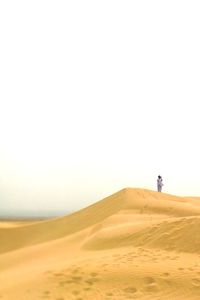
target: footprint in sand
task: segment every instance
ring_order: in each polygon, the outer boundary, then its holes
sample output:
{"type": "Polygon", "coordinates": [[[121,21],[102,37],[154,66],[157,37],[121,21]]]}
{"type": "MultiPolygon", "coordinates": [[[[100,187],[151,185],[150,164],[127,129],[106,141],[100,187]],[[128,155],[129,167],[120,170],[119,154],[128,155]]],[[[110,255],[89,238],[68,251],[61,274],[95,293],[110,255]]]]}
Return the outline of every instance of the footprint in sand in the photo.
{"type": "MultiPolygon", "coordinates": [[[[73,284],[75,282],[72,280],[68,280],[67,279],[66,284],[73,284]]],[[[59,283],[62,285],[64,285],[66,283],[62,281],[62,282],[59,283]]]]}
{"type": "Polygon", "coordinates": [[[108,264],[103,264],[100,266],[104,267],[108,266],[108,264]]]}
{"type": "Polygon", "coordinates": [[[42,297],[46,298],[50,297],[50,292],[48,291],[44,291],[42,297]]]}
{"type": "Polygon", "coordinates": [[[200,279],[198,278],[194,278],[193,277],[192,282],[195,287],[200,287],[200,279]]]}
{"type": "Polygon", "coordinates": [[[133,258],[127,258],[127,261],[133,261],[133,258]]]}
{"type": "Polygon", "coordinates": [[[89,278],[89,279],[85,281],[88,285],[92,285],[96,283],[99,279],[97,278],[89,278]]]}
{"type": "Polygon", "coordinates": [[[154,283],[155,283],[155,282],[154,278],[150,277],[145,277],[144,280],[145,284],[150,285],[154,283]]]}
{"type": "Polygon", "coordinates": [[[92,271],[91,276],[94,277],[98,276],[98,273],[93,272],[92,271]]]}
{"type": "Polygon", "coordinates": [[[90,280],[86,280],[85,282],[89,285],[93,285],[94,283],[94,282],[90,280]]]}
{"type": "Polygon", "coordinates": [[[165,273],[164,271],[163,276],[166,277],[170,276],[170,273],[166,272],[165,273]]]}
{"type": "Polygon", "coordinates": [[[145,289],[145,291],[149,293],[150,292],[158,292],[158,288],[156,284],[151,284],[153,285],[148,285],[145,289]]]}
{"type": "Polygon", "coordinates": [[[86,291],[90,291],[91,289],[91,287],[87,287],[83,289],[86,291]]]}
{"type": "Polygon", "coordinates": [[[146,286],[144,290],[148,292],[157,292],[158,290],[158,288],[154,278],[152,277],[145,277],[144,280],[144,284],[145,282],[146,286]]]}
{"type": "Polygon", "coordinates": [[[61,277],[66,275],[63,273],[54,273],[53,276],[57,277],[61,277]]]}
{"type": "Polygon", "coordinates": [[[75,281],[81,281],[82,279],[82,277],[80,276],[72,276],[72,280],[75,281]]]}
{"type": "Polygon", "coordinates": [[[76,290],[72,291],[72,294],[75,295],[79,295],[81,293],[79,292],[81,291],[76,290]]]}
{"type": "Polygon", "coordinates": [[[109,292],[105,294],[107,295],[105,296],[113,296],[113,293],[109,292]]]}
{"type": "Polygon", "coordinates": [[[134,287],[128,287],[122,290],[126,293],[128,293],[132,294],[137,292],[137,289],[134,287]]]}
{"type": "Polygon", "coordinates": [[[153,257],[150,259],[154,262],[158,262],[157,258],[153,257]]]}
{"type": "Polygon", "coordinates": [[[78,273],[80,269],[81,268],[75,268],[77,269],[73,269],[72,272],[73,273],[78,273]]]}
{"type": "Polygon", "coordinates": [[[164,259],[171,259],[171,257],[169,256],[165,256],[164,259]]]}
{"type": "Polygon", "coordinates": [[[67,280],[59,282],[60,287],[61,286],[64,286],[70,283],[75,283],[73,280],[69,281],[70,280],[67,280]]]}

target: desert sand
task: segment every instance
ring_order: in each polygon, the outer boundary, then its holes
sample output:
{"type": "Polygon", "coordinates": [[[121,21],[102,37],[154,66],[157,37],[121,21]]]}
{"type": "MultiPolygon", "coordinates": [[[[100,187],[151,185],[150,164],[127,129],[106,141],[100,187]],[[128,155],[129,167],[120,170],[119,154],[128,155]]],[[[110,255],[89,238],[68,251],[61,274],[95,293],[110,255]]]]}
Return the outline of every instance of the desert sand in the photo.
{"type": "Polygon", "coordinates": [[[84,300],[113,299],[117,300],[134,299],[147,300],[145,299],[196,300],[200,300],[200,198],[194,197],[182,197],[141,189],[126,188],[86,208],[67,216],[43,221],[19,223],[15,222],[0,222],[0,299],[7,300],[37,300],[41,299],[54,300],[84,300]]]}

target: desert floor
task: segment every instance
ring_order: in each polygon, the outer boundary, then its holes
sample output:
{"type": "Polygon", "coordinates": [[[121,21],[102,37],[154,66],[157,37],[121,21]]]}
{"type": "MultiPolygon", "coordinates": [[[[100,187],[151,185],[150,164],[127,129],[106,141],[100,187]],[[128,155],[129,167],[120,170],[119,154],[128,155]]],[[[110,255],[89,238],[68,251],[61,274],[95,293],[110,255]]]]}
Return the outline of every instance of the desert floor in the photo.
{"type": "Polygon", "coordinates": [[[127,188],[82,210],[67,216],[44,221],[30,222],[17,222],[4,221],[0,222],[0,299],[7,300],[35,300],[39,299],[58,300],[83,300],[110,299],[123,300],[127,299],[154,300],[158,299],[177,300],[200,300],[200,198],[190,197],[179,197],[147,190],[127,188]]]}

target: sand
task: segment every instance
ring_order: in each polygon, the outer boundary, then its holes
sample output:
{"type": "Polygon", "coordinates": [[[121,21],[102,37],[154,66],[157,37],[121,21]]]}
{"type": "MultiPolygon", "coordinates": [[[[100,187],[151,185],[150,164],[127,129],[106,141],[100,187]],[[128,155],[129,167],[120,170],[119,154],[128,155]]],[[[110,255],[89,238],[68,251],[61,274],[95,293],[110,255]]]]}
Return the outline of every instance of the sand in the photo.
{"type": "Polygon", "coordinates": [[[179,197],[147,190],[126,188],[86,208],[68,216],[43,221],[19,223],[15,222],[0,222],[0,299],[7,300],[37,300],[41,299],[54,300],[84,300],[113,299],[117,300],[134,299],[200,300],[200,198],[194,197],[179,197]]]}

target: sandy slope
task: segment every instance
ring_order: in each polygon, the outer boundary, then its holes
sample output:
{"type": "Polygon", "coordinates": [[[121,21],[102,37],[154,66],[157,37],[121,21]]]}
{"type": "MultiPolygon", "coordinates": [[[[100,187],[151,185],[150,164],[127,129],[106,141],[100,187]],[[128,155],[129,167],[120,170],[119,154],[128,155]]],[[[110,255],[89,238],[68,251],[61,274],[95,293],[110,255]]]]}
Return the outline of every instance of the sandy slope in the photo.
{"type": "Polygon", "coordinates": [[[194,300],[200,300],[200,198],[191,197],[183,198],[147,190],[127,188],[91,206],[71,215],[53,220],[28,223],[19,225],[0,223],[0,299],[18,300],[41,299],[69,300],[100,299],[155,299],[194,300]]]}

